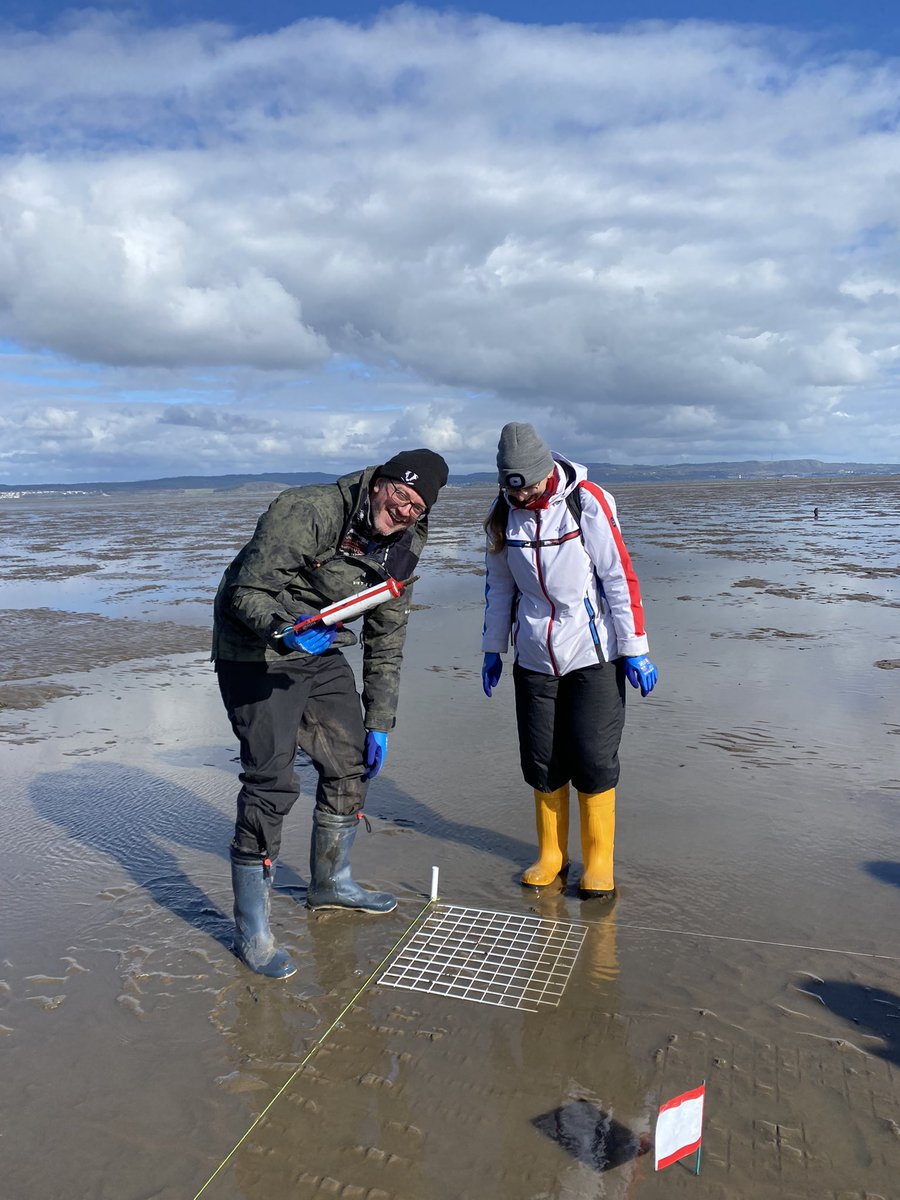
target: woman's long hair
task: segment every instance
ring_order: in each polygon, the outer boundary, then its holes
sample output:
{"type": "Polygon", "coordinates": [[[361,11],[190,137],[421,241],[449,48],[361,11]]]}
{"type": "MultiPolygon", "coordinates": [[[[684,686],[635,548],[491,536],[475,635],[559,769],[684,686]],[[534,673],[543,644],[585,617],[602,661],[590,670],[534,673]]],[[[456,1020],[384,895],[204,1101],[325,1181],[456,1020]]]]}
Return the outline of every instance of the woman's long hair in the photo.
{"type": "Polygon", "coordinates": [[[487,548],[490,553],[498,553],[506,549],[506,533],[509,514],[509,505],[505,494],[500,491],[484,522],[484,526],[487,536],[487,548]]]}

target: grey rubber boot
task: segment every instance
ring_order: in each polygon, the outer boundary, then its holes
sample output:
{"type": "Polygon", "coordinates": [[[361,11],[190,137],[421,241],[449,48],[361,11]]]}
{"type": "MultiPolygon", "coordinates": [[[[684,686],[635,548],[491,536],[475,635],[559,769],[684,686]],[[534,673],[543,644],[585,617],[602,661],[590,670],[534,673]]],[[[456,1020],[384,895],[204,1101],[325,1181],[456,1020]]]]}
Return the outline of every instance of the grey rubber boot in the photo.
{"type": "Polygon", "coordinates": [[[254,972],[270,978],[284,979],[293,975],[298,969],[287,952],[278,948],[269,927],[270,895],[274,877],[275,864],[252,863],[248,864],[238,862],[232,857],[231,864],[236,934],[234,944],[235,954],[254,972]]]}
{"type": "Polygon", "coordinates": [[[389,893],[370,891],[359,886],[352,878],[349,857],[359,824],[358,815],[339,815],[314,809],[310,861],[310,881],[306,902],[311,909],[332,908],[345,908],[374,913],[388,913],[397,906],[397,899],[389,893]]]}

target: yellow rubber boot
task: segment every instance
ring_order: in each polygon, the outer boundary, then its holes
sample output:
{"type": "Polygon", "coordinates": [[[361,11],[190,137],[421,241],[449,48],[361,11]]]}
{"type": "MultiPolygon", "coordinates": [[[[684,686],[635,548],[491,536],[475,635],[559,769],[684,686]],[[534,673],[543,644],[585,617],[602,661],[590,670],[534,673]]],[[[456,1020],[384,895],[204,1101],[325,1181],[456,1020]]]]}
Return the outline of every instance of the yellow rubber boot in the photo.
{"type": "Polygon", "coordinates": [[[615,894],[613,867],[615,823],[615,788],[592,794],[578,791],[584,871],[580,884],[581,899],[597,898],[608,902],[615,894]]]}
{"type": "Polygon", "coordinates": [[[534,791],[538,847],[540,854],[538,861],[524,871],[521,877],[522,884],[526,886],[548,887],[560,874],[564,876],[568,868],[569,784],[549,793],[534,791]]]}

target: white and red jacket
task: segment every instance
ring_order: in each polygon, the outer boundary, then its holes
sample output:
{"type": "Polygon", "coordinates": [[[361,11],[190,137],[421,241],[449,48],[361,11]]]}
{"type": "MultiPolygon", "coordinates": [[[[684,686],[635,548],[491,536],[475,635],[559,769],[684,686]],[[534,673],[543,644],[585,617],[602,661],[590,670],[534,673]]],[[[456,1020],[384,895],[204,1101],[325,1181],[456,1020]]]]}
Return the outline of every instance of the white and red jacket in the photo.
{"type": "Polygon", "coordinates": [[[558,487],[544,508],[530,509],[510,507],[506,547],[498,553],[486,553],[485,617],[482,653],[505,653],[511,638],[517,662],[527,670],[560,676],[601,661],[649,653],[639,585],[620,531],[614,499],[608,492],[587,480],[586,468],[554,453],[559,477],[558,487]],[[580,488],[580,528],[565,499],[575,487],[580,488]]]}

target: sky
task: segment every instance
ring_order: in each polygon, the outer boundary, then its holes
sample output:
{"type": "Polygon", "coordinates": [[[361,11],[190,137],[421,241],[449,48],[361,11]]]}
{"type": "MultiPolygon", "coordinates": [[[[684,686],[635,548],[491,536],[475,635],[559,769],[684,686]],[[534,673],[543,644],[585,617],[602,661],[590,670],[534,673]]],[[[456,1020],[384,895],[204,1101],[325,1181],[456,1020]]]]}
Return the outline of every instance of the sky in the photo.
{"type": "Polygon", "coordinates": [[[583,462],[666,463],[792,458],[893,463],[900,461],[900,210],[900,26],[885,4],[787,3],[540,3],[386,7],[356,3],[151,3],[74,8],[28,0],[0,25],[0,482],[7,485],[288,470],[346,471],[422,444],[444,453],[454,473],[491,468],[501,425],[529,420],[553,447],[583,462]]]}

